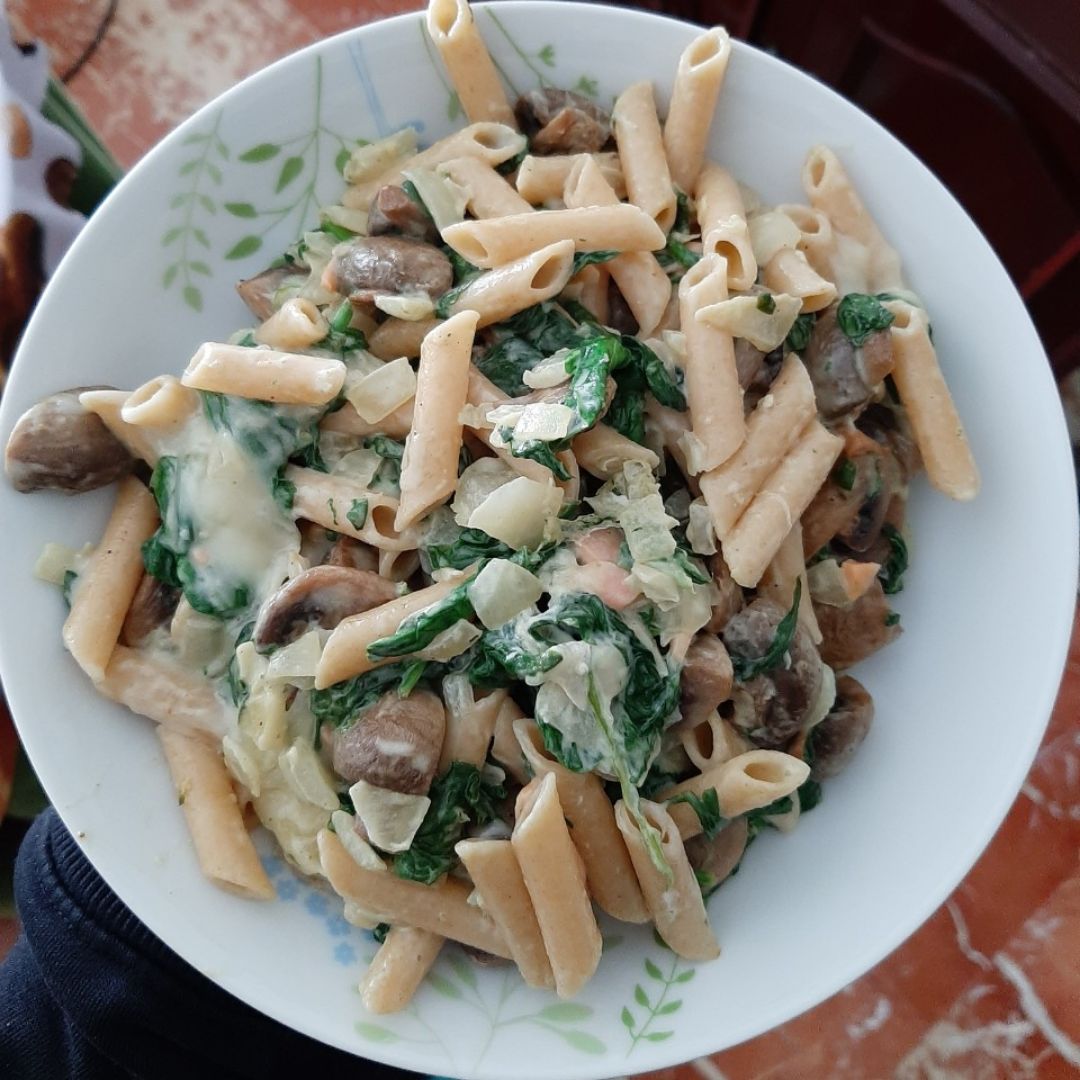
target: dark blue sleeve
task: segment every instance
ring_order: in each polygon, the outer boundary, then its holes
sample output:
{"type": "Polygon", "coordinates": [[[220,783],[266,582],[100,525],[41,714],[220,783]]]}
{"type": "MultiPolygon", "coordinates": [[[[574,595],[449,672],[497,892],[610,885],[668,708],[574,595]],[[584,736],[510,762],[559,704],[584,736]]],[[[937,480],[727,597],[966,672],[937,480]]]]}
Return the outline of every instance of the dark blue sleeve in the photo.
{"type": "Polygon", "coordinates": [[[416,1080],[414,1075],[363,1061],[295,1033],[238,1001],[183,962],[134,917],[93,869],[51,808],[38,818],[26,836],[17,860],[15,886],[23,934],[0,968],[0,1077],[8,1080],[108,1080],[131,1077],[149,1080],[216,1080],[220,1078],[350,1077],[365,1080],[416,1080]]]}

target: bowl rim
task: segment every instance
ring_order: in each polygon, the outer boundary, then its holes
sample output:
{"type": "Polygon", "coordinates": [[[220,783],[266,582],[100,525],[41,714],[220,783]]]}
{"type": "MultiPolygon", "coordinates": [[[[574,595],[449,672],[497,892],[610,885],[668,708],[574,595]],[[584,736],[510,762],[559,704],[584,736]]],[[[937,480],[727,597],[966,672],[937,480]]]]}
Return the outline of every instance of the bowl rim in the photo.
{"type": "MultiPolygon", "coordinates": [[[[1053,553],[1065,573],[1059,608],[1043,612],[1042,624],[1057,631],[1047,641],[1046,672],[1057,672],[1053,682],[1048,677],[1038,690],[1037,714],[1045,719],[1040,726],[1031,725],[1023,751],[1013,755],[1010,779],[982,816],[984,824],[953,871],[943,874],[935,889],[926,889],[895,923],[891,935],[836,964],[830,976],[822,980],[824,990],[799,1007],[764,1010],[720,1050],[740,1044],[786,1022],[825,1001],[894,952],[942,905],[982,855],[1015,801],[1046,731],[1065,665],[1075,612],[1077,575],[1080,568],[1080,523],[1076,520],[1076,485],[1070,485],[1068,510],[1061,512],[1053,549],[1048,545],[1043,554],[1053,553]]],[[[417,20],[423,8],[373,20],[321,39],[277,59],[216,96],[158,141],[126,174],[102,203],[102,209],[124,199],[130,186],[139,184],[145,167],[170,150],[214,110],[276,78],[280,70],[377,28],[381,31],[417,20]]],[[[1017,312],[1035,355],[1046,356],[1030,316],[996,253],[972,218],[927,165],[876,120],[832,88],[796,66],[743,41],[732,38],[733,51],[768,69],[791,71],[817,84],[835,107],[853,110],[888,142],[891,153],[910,156],[930,176],[954,212],[969,222],[1016,298],[1017,312]]],[[[294,1030],[353,1055],[404,1068],[417,1068],[404,1046],[366,1043],[361,1047],[331,1037],[267,1002],[253,1006],[246,983],[237,973],[206,975],[233,996],[294,1030]]],[[[626,32],[645,30],[658,21],[699,32],[706,27],[667,15],[616,5],[598,5],[577,0],[516,0],[513,9],[562,13],[567,16],[613,10],[618,18],[635,23],[626,32]]],[[[655,1069],[719,1052],[706,1031],[694,1028],[667,1043],[657,1045],[633,1067],[655,1069]]],[[[187,938],[178,949],[168,937],[171,924],[164,906],[146,918],[141,912],[136,916],[191,965],[204,972],[213,969],[195,942],[187,938]]],[[[44,320],[47,298],[64,276],[94,226],[93,218],[77,237],[44,291],[24,333],[23,343],[33,340],[32,331],[38,319],[44,320]]],[[[561,1058],[559,1075],[569,1080],[596,1080],[615,1064],[616,1055],[610,1052],[590,1063],[561,1058]]],[[[1067,461],[1069,475],[1073,475],[1072,458],[1063,413],[1059,407],[1054,418],[1040,417],[1041,423],[1053,426],[1059,467],[1067,461]]],[[[12,716],[32,762],[33,723],[12,709],[12,716]]],[[[498,1066],[485,1063],[462,1075],[488,1080],[504,1080],[498,1066]]],[[[0,431],[14,421],[13,394],[0,401],[0,431]]],[[[1048,361],[1035,376],[1057,395],[1048,361]]],[[[21,343],[12,366],[15,380],[29,362],[22,359],[26,346],[21,343]]],[[[508,7],[485,0],[472,5],[476,10],[493,6],[504,13],[508,7]]],[[[96,849],[84,847],[84,853],[97,870],[96,849]]],[[[6,666],[0,648],[0,667],[6,666]]]]}

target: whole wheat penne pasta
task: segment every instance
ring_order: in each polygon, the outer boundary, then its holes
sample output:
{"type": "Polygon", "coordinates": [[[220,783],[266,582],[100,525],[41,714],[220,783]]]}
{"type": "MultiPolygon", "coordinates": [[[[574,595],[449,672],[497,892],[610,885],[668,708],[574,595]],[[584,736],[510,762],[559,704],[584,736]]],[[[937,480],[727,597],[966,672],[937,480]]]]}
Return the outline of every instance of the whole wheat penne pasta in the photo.
{"type": "Polygon", "coordinates": [[[704,162],[709,131],[731,53],[730,37],[724,27],[713,27],[694,39],[681,54],[675,77],[671,100],[663,130],[664,145],[672,179],[683,192],[691,193],[704,162]]]}
{"type": "Polygon", "coordinates": [[[334,833],[322,829],[316,838],[323,871],[335,891],[343,898],[378,916],[384,921],[415,927],[506,959],[512,959],[507,944],[490,917],[479,908],[469,903],[470,886],[459,880],[446,876],[431,886],[401,878],[394,874],[362,867],[350,856],[334,833]]]}
{"type": "Polygon", "coordinates": [[[690,420],[688,412],[682,412],[662,405],[653,398],[646,398],[646,439],[655,439],[656,443],[672,456],[683,475],[689,491],[696,497],[699,493],[698,480],[691,470],[685,449],[690,431],[690,420]]]}
{"type": "Polygon", "coordinates": [[[526,308],[555,297],[563,290],[572,272],[574,245],[573,240],[563,240],[479,275],[463,291],[451,307],[451,312],[474,311],[479,317],[477,324],[478,328],[502,321],[526,308]]]}
{"type": "Polygon", "coordinates": [[[722,256],[710,253],[688,270],[679,285],[680,317],[686,344],[686,394],[692,422],[693,452],[688,455],[690,466],[696,474],[717,468],[730,458],[743,442],[746,431],[743,407],[743,395],[735,362],[734,341],[730,334],[696,317],[702,308],[724,301],[728,295],[726,262],[722,256]]]}
{"type": "MultiPolygon", "coordinates": [[[[536,156],[528,155],[523,160],[518,170],[516,184],[519,194],[531,204],[535,205],[562,198],[570,172],[580,155],[564,155],[536,156]]],[[[603,152],[589,155],[597,164],[602,174],[614,191],[618,199],[624,199],[627,193],[621,165],[617,154],[613,152],[603,152]]]]}
{"type": "Polygon", "coordinates": [[[373,491],[344,475],[335,475],[299,466],[286,466],[284,478],[295,486],[292,507],[293,518],[315,522],[325,528],[363,541],[380,550],[406,551],[417,547],[417,537],[410,528],[400,532],[395,525],[400,503],[391,496],[373,491]]]}
{"type": "Polygon", "coordinates": [[[490,165],[477,157],[461,157],[444,163],[438,167],[438,171],[448,176],[467,192],[467,209],[477,218],[501,217],[529,212],[532,208],[529,202],[518,193],[513,186],[490,165]]]}
{"type": "Polygon", "coordinates": [[[472,687],[465,676],[451,677],[459,680],[453,692],[444,684],[444,700],[446,704],[446,727],[439,763],[439,772],[445,772],[455,760],[482,767],[486,759],[498,716],[507,698],[507,690],[498,688],[477,701],[472,687]]]}
{"type": "Polygon", "coordinates": [[[413,401],[411,400],[377,422],[369,423],[360,417],[351,403],[345,402],[341,408],[327,414],[320,423],[320,431],[334,432],[361,437],[377,434],[383,434],[393,439],[402,440],[411,429],[413,417],[413,401]]]}
{"type": "Polygon", "coordinates": [[[566,290],[566,295],[575,299],[590,311],[600,324],[606,324],[609,318],[609,274],[606,266],[591,265],[583,268],[575,277],[566,290]]]}
{"type": "Polygon", "coordinates": [[[442,581],[400,597],[380,606],[342,620],[332,632],[323,650],[315,676],[315,688],[320,689],[372,669],[390,661],[368,659],[367,647],[377,640],[395,633],[405,618],[442,599],[466,578],[465,573],[458,573],[442,581]]]}
{"type": "Polygon", "coordinates": [[[515,722],[514,729],[524,758],[535,777],[551,774],[555,778],[559,803],[570,826],[572,841],[584,865],[589,893],[599,907],[610,915],[625,922],[640,923],[647,921],[648,915],[635,873],[616,824],[613,808],[599,777],[592,773],[577,773],[565,768],[546,751],[539,730],[534,722],[522,719],[515,722]]]}
{"type": "Polygon", "coordinates": [[[143,427],[126,422],[122,416],[123,408],[130,398],[130,391],[102,389],[82,392],[79,396],[80,404],[88,411],[98,416],[110,431],[133,455],[154,466],[158,459],[159,453],[153,439],[143,427]]]}
{"type": "Polygon", "coordinates": [[[380,324],[369,338],[369,351],[378,358],[385,360],[392,360],[403,356],[411,359],[419,356],[423,340],[429,332],[442,323],[440,319],[434,318],[411,321],[390,317],[380,324]]]}
{"type": "Polygon", "coordinates": [[[719,254],[727,260],[728,285],[731,290],[745,290],[755,283],[757,267],[750,238],[742,196],[735,178],[726,170],[714,163],[708,161],[700,171],[694,191],[702,240],[702,249],[705,254],[719,254]]]}
{"type": "Polygon", "coordinates": [[[837,295],[836,285],[822,277],[810,264],[805,254],[798,250],[783,249],[777,252],[762,270],[762,282],[771,291],[801,298],[803,312],[808,313],[822,310],[834,301],[837,295]]]}
{"type": "Polygon", "coordinates": [[[654,451],[631,440],[606,424],[598,423],[592,428],[575,437],[571,446],[578,465],[591,475],[601,479],[609,479],[621,470],[623,464],[628,461],[642,461],[655,471],[659,464],[659,458],[654,451]]]}
{"type": "Polygon", "coordinates": [[[97,683],[103,679],[127,612],[143,575],[142,544],[152,536],[158,525],[158,513],[154,498],[143,484],[133,477],[125,477],[119,484],[116,500],[104,533],[74,593],[71,609],[63,626],[63,639],[65,646],[82,669],[97,683]]]}
{"type": "Polygon", "coordinates": [[[531,777],[513,726],[514,722],[525,715],[513,698],[507,696],[497,713],[490,753],[492,758],[506,769],[507,773],[523,786],[528,783],[531,777]]]}
{"type": "Polygon", "coordinates": [[[494,121],[478,121],[450,134],[414,156],[393,166],[371,183],[371,189],[368,201],[378,188],[388,184],[400,184],[403,179],[403,169],[430,168],[461,157],[476,157],[493,166],[500,165],[521,153],[527,146],[527,139],[510,124],[494,121]]]}
{"type": "Polygon", "coordinates": [[[629,251],[653,251],[663,248],[665,241],[663,232],[649,216],[634,205],[620,204],[615,206],[557,210],[539,210],[524,214],[480,221],[472,220],[449,226],[443,233],[443,239],[469,261],[485,269],[509,262],[526,254],[564,239],[572,239],[578,251],[610,250],[629,251]]]}
{"type": "Polygon", "coordinates": [[[439,934],[406,926],[394,926],[388,933],[360,982],[359,990],[364,1007],[370,1012],[377,1015],[398,1012],[407,1006],[438,957],[445,939],[439,934]]]}
{"type": "Polygon", "coordinates": [[[722,550],[733,579],[744,587],[756,586],[765,569],[792,528],[828,476],[843,447],[843,439],[830,433],[816,421],[812,421],[800,439],[764,483],[736,524],[721,541],[722,550]]]}
{"type": "Polygon", "coordinates": [[[630,202],[639,207],[667,234],[676,218],[676,200],[651,83],[643,80],[628,87],[617,99],[612,111],[612,126],[625,179],[630,202]]]}
{"type": "Polygon", "coordinates": [[[320,405],[329,403],[341,390],[346,372],[345,365],[338,359],[281,352],[269,349],[208,342],[199,347],[182,376],[182,384],[198,389],[283,404],[320,405]]]}
{"type": "Polygon", "coordinates": [[[396,582],[406,582],[419,569],[419,553],[415,550],[394,551],[386,549],[379,549],[377,559],[377,572],[383,577],[396,582]]]}
{"type": "Polygon", "coordinates": [[[816,410],[813,387],[803,364],[795,354],[789,354],[768,394],[761,400],[747,421],[745,441],[726,463],[700,477],[701,490],[708,504],[718,537],[724,539],[765,480],[794,444],[816,410]]]}
{"type": "Polygon", "coordinates": [[[822,211],[800,204],[782,204],[775,209],[784,214],[798,227],[800,235],[797,248],[805,254],[808,262],[822,276],[828,278],[831,273],[831,262],[835,244],[830,221],[822,211]]]}
{"type": "Polygon", "coordinates": [[[263,868],[247,830],[220,751],[208,742],[160,725],[157,730],[201,869],[206,877],[221,888],[251,899],[273,899],[275,891],[263,868]]]}
{"type": "Polygon", "coordinates": [[[406,440],[402,463],[400,483],[401,495],[394,526],[400,531],[406,529],[432,508],[449,497],[456,487],[462,435],[460,414],[466,402],[472,345],[478,317],[474,311],[462,311],[431,331],[422,344],[414,408],[413,426],[406,440]]]}
{"type": "Polygon", "coordinates": [[[962,501],[972,500],[979,491],[980,479],[963,426],[937,360],[936,352],[930,339],[928,318],[924,310],[902,301],[889,301],[886,305],[895,317],[890,332],[894,361],[892,375],[911,424],[930,481],[940,491],[952,498],[962,501]]]}
{"type": "Polygon", "coordinates": [[[810,635],[815,644],[821,644],[822,636],[813,607],[807,577],[803,546],[803,532],[801,522],[796,521],[764,572],[759,585],[759,593],[770,596],[786,609],[791,607],[796,581],[801,581],[802,586],[798,616],[800,621],[810,635]]]}
{"type": "Polygon", "coordinates": [[[556,993],[563,998],[575,995],[592,976],[599,962],[602,941],[586,888],[586,872],[581,858],[572,842],[558,795],[555,776],[550,773],[531,781],[518,796],[515,824],[511,840],[539,925],[554,977],[556,993]]]}
{"type": "Polygon", "coordinates": [[[678,828],[665,808],[648,800],[640,800],[642,816],[658,831],[663,856],[672,874],[670,879],[655,865],[637,823],[621,800],[615,808],[615,817],[636,871],[647,906],[658,933],[674,952],[685,958],[700,961],[715,959],[721,951],[709,924],[700,888],[686,854],[678,828]]]}
{"type": "Polygon", "coordinates": [[[752,746],[732,725],[714,710],[702,721],[679,732],[679,739],[691,762],[703,773],[716,768],[735,757],[750,750],[752,746]]]}
{"type": "MultiPolygon", "coordinates": [[[[614,280],[639,326],[639,334],[644,337],[652,333],[662,318],[671,297],[671,281],[652,252],[625,252],[604,265],[614,280]]],[[[573,166],[567,180],[564,197],[567,207],[617,205],[619,200],[594,159],[587,155],[580,155],[573,166]]]]}
{"type": "MultiPolygon", "coordinates": [[[[862,245],[866,252],[866,285],[857,291],[876,292],[904,288],[899,256],[886,240],[853,185],[846,171],[833,151],[827,147],[819,146],[809,151],[802,172],[802,182],[811,205],[827,216],[834,231],[862,245]]],[[[838,256],[843,254],[838,242],[838,256]]],[[[849,287],[840,291],[854,291],[849,287]]]]}
{"type": "Polygon", "coordinates": [[[438,50],[457,92],[462,109],[471,122],[495,121],[516,127],[514,115],[490,55],[484,43],[467,0],[430,0],[427,10],[427,28],[432,41],[438,50]]]}
{"type": "Polygon", "coordinates": [[[124,424],[155,429],[159,435],[167,434],[185,422],[200,407],[199,396],[195,391],[183,386],[175,376],[163,375],[150,380],[131,392],[121,408],[120,417],[124,424]]]}
{"type": "Polygon", "coordinates": [[[671,803],[671,798],[688,793],[699,797],[711,789],[716,790],[721,816],[731,818],[769,805],[779,799],[796,791],[809,777],[809,766],[800,759],[780,751],[755,749],[732,758],[720,765],[659,793],[655,798],[664,802],[683,839],[688,840],[702,831],[701,823],[692,807],[685,803],[671,803]]]}
{"type": "Polygon", "coordinates": [[[498,927],[526,984],[533,987],[553,989],[555,981],[533,905],[511,842],[507,840],[487,840],[471,839],[459,842],[454,849],[472,879],[486,912],[498,927]]]}
{"type": "Polygon", "coordinates": [[[329,332],[329,324],[312,301],[298,296],[285,301],[277,311],[254,330],[253,336],[259,344],[286,351],[309,348],[325,338],[329,332]]]}

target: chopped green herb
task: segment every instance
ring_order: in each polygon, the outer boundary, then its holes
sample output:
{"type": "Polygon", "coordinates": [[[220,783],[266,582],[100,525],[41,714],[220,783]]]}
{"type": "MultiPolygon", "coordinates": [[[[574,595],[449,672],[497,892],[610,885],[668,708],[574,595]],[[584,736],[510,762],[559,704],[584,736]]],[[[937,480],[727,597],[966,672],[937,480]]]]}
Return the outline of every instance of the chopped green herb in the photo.
{"type": "Polygon", "coordinates": [[[785,348],[790,351],[801,353],[805,351],[809,343],[816,319],[813,314],[800,314],[796,318],[794,323],[785,340],[785,348]]]}
{"type": "Polygon", "coordinates": [[[661,258],[665,257],[669,264],[677,264],[685,269],[689,269],[701,260],[701,255],[693,251],[683,242],[669,236],[665,247],[660,254],[661,258]]]}
{"type": "Polygon", "coordinates": [[[362,530],[367,521],[368,511],[368,500],[366,499],[354,499],[346,515],[347,519],[354,529],[358,531],[362,530]]]}
{"type": "Polygon", "coordinates": [[[891,612],[885,617],[884,624],[887,627],[892,627],[898,625],[901,621],[901,615],[897,612],[891,612]]]}
{"type": "Polygon", "coordinates": [[[775,301],[771,293],[763,293],[757,298],[756,309],[766,314],[773,314],[776,309],[775,301]]]}
{"type": "Polygon", "coordinates": [[[769,649],[761,657],[745,657],[733,652],[731,658],[735,676],[740,681],[745,682],[766,673],[780,664],[788,651],[797,629],[798,612],[802,590],[802,580],[796,580],[792,605],[778,625],[769,649]]]}
{"type": "Polygon", "coordinates": [[[881,304],[876,297],[859,293],[849,293],[842,298],[838,306],[836,316],[838,325],[854,347],[862,347],[872,334],[886,329],[894,323],[895,316],[881,304]]]}
{"type": "Polygon", "coordinates": [[[909,555],[906,543],[901,534],[894,526],[887,524],[882,527],[882,534],[887,538],[890,548],[890,554],[886,562],[879,571],[877,576],[881,582],[884,593],[888,595],[899,593],[903,588],[903,576],[909,566],[909,555]]]}
{"type": "Polygon", "coordinates": [[[69,569],[64,574],[61,586],[62,596],[64,601],[68,608],[71,608],[73,589],[78,577],[76,571],[69,569]]]}
{"type": "Polygon", "coordinates": [[[855,463],[848,458],[842,458],[835,468],[833,474],[833,478],[837,485],[845,491],[852,492],[857,475],[855,463]]]}
{"type": "Polygon", "coordinates": [[[339,524],[335,505],[333,497],[329,497],[327,500],[327,504],[331,514],[334,526],[339,524]]]}

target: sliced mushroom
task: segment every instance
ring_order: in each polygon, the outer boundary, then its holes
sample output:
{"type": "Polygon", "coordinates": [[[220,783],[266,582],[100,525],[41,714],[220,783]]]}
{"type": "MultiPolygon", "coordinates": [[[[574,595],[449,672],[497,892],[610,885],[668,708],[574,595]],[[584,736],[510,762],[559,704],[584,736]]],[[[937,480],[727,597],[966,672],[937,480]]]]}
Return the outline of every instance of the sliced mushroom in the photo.
{"type": "Polygon", "coordinates": [[[289,643],[314,627],[331,630],[347,617],[391,601],[397,594],[396,586],[375,573],[341,566],[324,565],[310,568],[286,583],[264,602],[254,627],[253,640],[258,649],[289,643]]]}
{"type": "Polygon", "coordinates": [[[385,185],[377,191],[369,209],[368,230],[370,236],[394,234],[433,244],[439,240],[438,231],[431,217],[398,185],[385,185]]]}
{"type": "Polygon", "coordinates": [[[886,404],[876,403],[869,406],[858,418],[857,427],[868,436],[889,449],[899,465],[904,483],[908,481],[918,473],[922,466],[921,456],[909,425],[902,413],[886,404]]]}
{"type": "Polygon", "coordinates": [[[735,871],[741,861],[749,839],[749,826],[744,816],[733,820],[709,840],[703,833],[692,838],[685,843],[686,854],[697,875],[703,894],[707,896],[735,871]]]}
{"type": "Polygon", "coordinates": [[[702,722],[724,701],[730,696],[733,680],[732,662],[728,653],[720,639],[713,634],[703,633],[695,637],[688,648],[681,674],[681,710],[684,723],[692,725],[702,722]]]}
{"type": "Polygon", "coordinates": [[[810,732],[813,754],[812,779],[823,781],[836,776],[846,767],[868,734],[874,715],[874,705],[870,693],[853,677],[844,675],[836,679],[836,699],[827,717],[810,732]]]}
{"type": "Polygon", "coordinates": [[[640,327],[620,289],[613,278],[609,277],[607,294],[608,298],[608,312],[606,325],[618,333],[633,335],[637,334],[640,327]]]}
{"type": "Polygon", "coordinates": [[[337,247],[323,275],[323,284],[328,288],[348,297],[352,303],[370,303],[380,295],[424,292],[433,299],[441,295],[452,286],[453,270],[448,257],[433,245],[405,237],[375,236],[357,238],[337,247]]]}
{"type": "Polygon", "coordinates": [[[307,274],[307,267],[299,264],[269,268],[250,278],[238,282],[236,286],[237,293],[254,316],[261,321],[268,319],[276,310],[274,298],[288,278],[307,274]]]}
{"type": "Polygon", "coordinates": [[[572,91],[549,88],[541,88],[528,92],[520,97],[515,106],[515,114],[522,128],[530,138],[530,151],[537,155],[591,153],[601,150],[611,137],[610,115],[590,100],[572,91]]]}
{"type": "Polygon", "coordinates": [[[332,738],[332,763],[336,772],[351,784],[364,780],[375,786],[406,794],[427,794],[438,766],[445,730],[445,709],[440,699],[429,691],[415,691],[404,699],[392,690],[361,713],[351,726],[335,731],[332,738]]]}
{"type": "MultiPolygon", "coordinates": [[[[803,623],[798,622],[785,656],[771,669],[740,684],[752,704],[751,716],[746,716],[746,710],[736,710],[735,722],[749,739],[759,747],[776,749],[785,745],[800,729],[807,714],[818,700],[823,676],[821,657],[803,623]]],[[[748,658],[764,656],[773,644],[780,623],[787,612],[781,605],[769,598],[758,598],[730,620],[723,632],[723,641],[732,655],[748,658]]]]}
{"type": "Polygon", "coordinates": [[[105,387],[80,387],[59,392],[46,398],[23,414],[17,422],[8,441],[5,454],[5,470],[15,489],[23,493],[50,490],[71,494],[87,492],[109,484],[132,471],[135,461],[127,448],[112,434],[99,417],[83,408],[79,401],[79,394],[88,389],[110,389],[105,387]]]}
{"type": "Polygon", "coordinates": [[[862,495],[851,518],[837,533],[837,537],[849,550],[860,553],[869,549],[879,537],[894,493],[900,485],[901,479],[900,468],[888,448],[880,447],[880,453],[862,455],[853,461],[857,478],[856,488],[862,495]]]}
{"type": "Polygon", "coordinates": [[[815,605],[815,611],[823,638],[820,648],[822,660],[835,669],[845,669],[878,651],[896,639],[902,632],[899,622],[892,622],[892,613],[880,582],[875,580],[869,589],[857,600],[847,607],[838,607],[825,604],[815,605]]]}
{"type": "Polygon", "coordinates": [[[824,418],[832,421],[857,412],[871,401],[884,379],[892,370],[893,360],[890,333],[886,330],[872,333],[861,348],[856,348],[837,323],[837,303],[821,312],[814,326],[804,357],[804,362],[814,387],[819,411],[824,418]]]}
{"type": "Polygon", "coordinates": [[[344,567],[371,572],[378,572],[378,554],[376,550],[368,545],[351,537],[339,535],[338,539],[334,542],[325,559],[327,565],[344,567]]]}
{"type": "Polygon", "coordinates": [[[139,647],[158,628],[171,620],[180,598],[180,590],[164,583],[145,572],[137,588],[121,630],[120,641],[130,647],[139,647]]]}
{"type": "Polygon", "coordinates": [[[728,623],[746,605],[742,589],[732,578],[728,567],[721,553],[717,552],[708,559],[708,566],[713,578],[715,589],[712,615],[704,629],[719,634],[728,623]]]}

